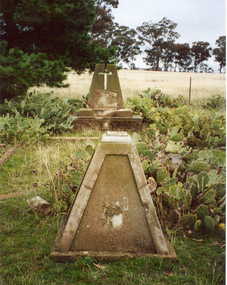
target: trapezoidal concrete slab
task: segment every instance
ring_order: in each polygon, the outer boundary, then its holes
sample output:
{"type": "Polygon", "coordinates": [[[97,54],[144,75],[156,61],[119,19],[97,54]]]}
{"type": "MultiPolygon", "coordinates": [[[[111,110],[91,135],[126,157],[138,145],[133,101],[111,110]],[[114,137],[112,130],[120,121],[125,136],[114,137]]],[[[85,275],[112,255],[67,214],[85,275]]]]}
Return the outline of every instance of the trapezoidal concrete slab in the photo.
{"type": "Polygon", "coordinates": [[[72,261],[80,257],[89,256],[93,257],[99,260],[117,260],[125,258],[160,256],[166,258],[177,258],[172,245],[164,237],[147,184],[138,153],[137,149],[130,136],[124,132],[108,132],[102,136],[101,142],[98,146],[94,154],[86,172],[77,195],[68,214],[63,217],[50,258],[56,261],[72,261]]]}
{"type": "Polygon", "coordinates": [[[142,127],[142,118],[138,115],[134,115],[132,109],[125,109],[119,80],[116,66],[113,64],[107,64],[107,67],[105,71],[105,64],[101,63],[102,64],[96,64],[90,88],[89,93],[87,108],[80,109],[78,113],[70,116],[73,120],[74,129],[81,129],[88,128],[112,131],[130,131],[140,131],[142,127]]]}

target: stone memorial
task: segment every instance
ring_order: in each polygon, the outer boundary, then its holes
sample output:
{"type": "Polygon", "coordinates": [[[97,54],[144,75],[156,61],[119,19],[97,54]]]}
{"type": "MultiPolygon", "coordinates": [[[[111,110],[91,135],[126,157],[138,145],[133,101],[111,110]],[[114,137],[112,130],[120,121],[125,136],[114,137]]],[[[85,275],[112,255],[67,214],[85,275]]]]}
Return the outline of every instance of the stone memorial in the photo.
{"type": "Polygon", "coordinates": [[[79,129],[85,126],[92,128],[97,128],[107,130],[133,130],[137,131],[141,130],[142,124],[142,118],[138,115],[133,115],[133,111],[125,108],[120,85],[116,67],[114,64],[107,64],[107,68],[105,71],[105,64],[96,64],[95,70],[93,76],[92,82],[90,88],[88,100],[88,104],[87,108],[80,109],[78,114],[72,116],[74,120],[74,128],[79,129]]]}
{"type": "Polygon", "coordinates": [[[107,132],[102,138],[91,160],[80,186],[78,193],[73,202],[70,210],[68,214],[63,216],[51,254],[51,258],[58,262],[73,261],[81,257],[89,256],[99,260],[107,261],[112,260],[119,260],[127,258],[159,256],[159,257],[175,259],[176,255],[171,243],[166,239],[162,231],[151,196],[136,146],[129,135],[125,132],[107,132]]]}

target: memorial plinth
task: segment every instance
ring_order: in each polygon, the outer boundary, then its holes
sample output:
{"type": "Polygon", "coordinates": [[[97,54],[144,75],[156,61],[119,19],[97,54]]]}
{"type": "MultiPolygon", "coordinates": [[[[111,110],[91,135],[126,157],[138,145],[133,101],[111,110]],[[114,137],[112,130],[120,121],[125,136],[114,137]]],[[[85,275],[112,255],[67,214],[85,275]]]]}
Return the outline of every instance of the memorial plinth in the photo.
{"type": "Polygon", "coordinates": [[[164,258],[170,258],[175,259],[176,255],[172,246],[165,238],[160,225],[145,177],[136,146],[129,135],[124,132],[108,132],[102,136],[102,139],[96,150],[88,167],[77,195],[68,214],[63,217],[51,255],[52,259],[58,262],[73,261],[81,257],[89,256],[99,260],[107,261],[110,260],[119,260],[127,258],[158,256],[164,258]]]}
{"type": "Polygon", "coordinates": [[[72,115],[75,130],[76,129],[80,129],[84,127],[104,129],[105,130],[132,130],[137,131],[141,130],[142,124],[142,118],[138,115],[133,114],[132,110],[126,109],[125,108],[123,100],[118,76],[116,66],[112,64],[108,64],[105,71],[105,64],[96,64],[96,65],[89,93],[88,102],[88,108],[80,109],[78,115],[72,115]]]}

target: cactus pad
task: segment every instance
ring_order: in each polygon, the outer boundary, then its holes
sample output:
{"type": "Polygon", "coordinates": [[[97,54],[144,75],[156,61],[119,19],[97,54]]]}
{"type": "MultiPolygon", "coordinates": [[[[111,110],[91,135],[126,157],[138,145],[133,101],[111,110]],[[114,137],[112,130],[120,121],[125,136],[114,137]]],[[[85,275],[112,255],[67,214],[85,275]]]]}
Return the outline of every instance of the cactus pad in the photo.
{"type": "Polygon", "coordinates": [[[213,219],[209,216],[205,216],[204,221],[204,225],[207,231],[214,231],[215,226],[214,223],[213,219]]]}
{"type": "Polygon", "coordinates": [[[201,171],[198,175],[198,183],[201,190],[203,192],[205,187],[209,180],[208,174],[204,171],[202,173],[201,171]]]}
{"type": "Polygon", "coordinates": [[[210,166],[205,162],[201,161],[195,161],[195,162],[191,168],[190,171],[192,171],[196,173],[199,173],[203,171],[208,172],[210,170],[210,166]]]}
{"type": "Polygon", "coordinates": [[[202,221],[201,220],[197,220],[194,226],[194,229],[196,232],[200,231],[200,230],[202,226],[202,221]]]}
{"type": "Polygon", "coordinates": [[[157,182],[160,183],[163,181],[167,174],[167,171],[165,167],[163,166],[164,167],[159,167],[157,171],[157,182]]]}
{"type": "Polygon", "coordinates": [[[208,190],[200,199],[200,203],[201,202],[212,207],[215,207],[216,205],[216,191],[213,189],[208,190]]]}
{"type": "Polygon", "coordinates": [[[176,142],[169,140],[165,149],[166,152],[170,152],[172,153],[177,152],[181,149],[182,145],[182,143],[178,142],[176,142]]]}
{"type": "Polygon", "coordinates": [[[209,214],[209,210],[207,206],[203,205],[200,205],[196,210],[196,214],[198,219],[200,220],[204,220],[205,216],[207,216],[209,214]]]}

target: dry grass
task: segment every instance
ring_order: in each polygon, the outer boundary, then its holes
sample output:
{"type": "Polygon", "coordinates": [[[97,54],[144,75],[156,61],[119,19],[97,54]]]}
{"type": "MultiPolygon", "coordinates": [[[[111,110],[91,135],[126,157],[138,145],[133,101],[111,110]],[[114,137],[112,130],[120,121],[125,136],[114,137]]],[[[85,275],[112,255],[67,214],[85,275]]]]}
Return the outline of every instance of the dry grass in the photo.
{"type": "MultiPolygon", "coordinates": [[[[124,70],[120,70],[118,73],[124,101],[128,97],[133,97],[137,95],[142,91],[150,87],[151,89],[158,88],[164,93],[173,96],[183,95],[186,98],[188,98],[190,77],[192,77],[192,91],[191,96],[192,100],[196,100],[208,97],[218,94],[225,96],[226,92],[226,75],[224,74],[193,73],[165,72],[124,70]]],[[[72,72],[69,73],[67,82],[70,82],[70,87],[65,89],[51,88],[44,87],[35,89],[42,93],[47,92],[54,91],[55,96],[73,98],[80,98],[84,95],[88,94],[92,78],[92,75],[87,72],[81,75],[80,76],[72,72]]],[[[31,91],[34,90],[32,87],[31,91]]]]}

